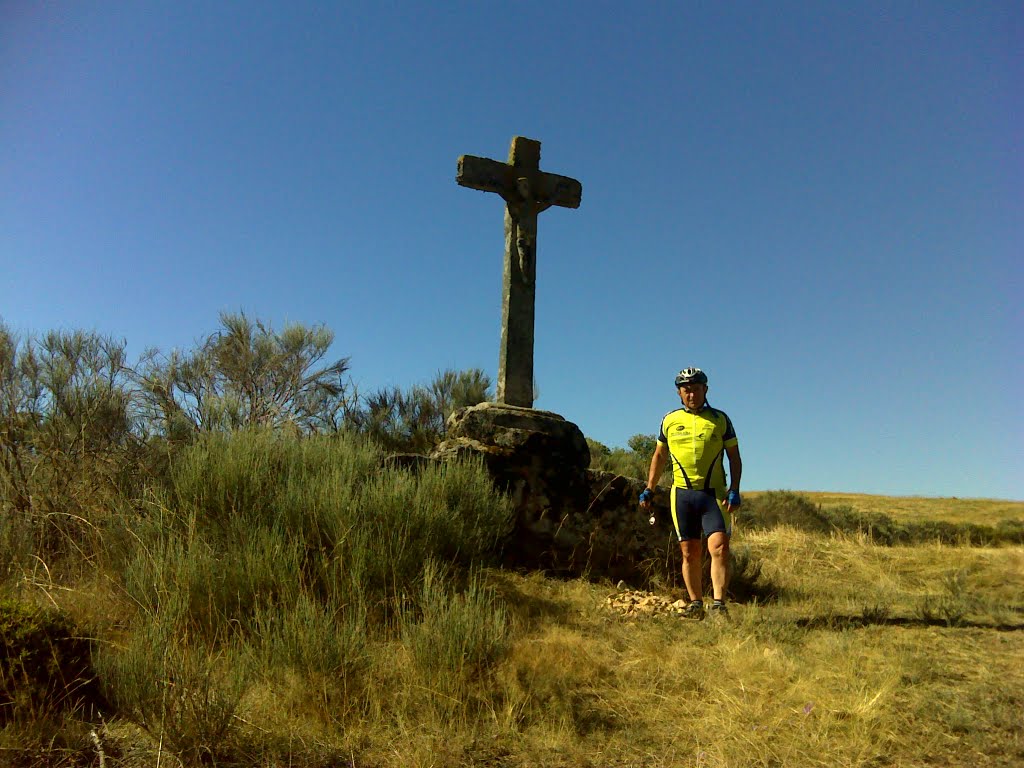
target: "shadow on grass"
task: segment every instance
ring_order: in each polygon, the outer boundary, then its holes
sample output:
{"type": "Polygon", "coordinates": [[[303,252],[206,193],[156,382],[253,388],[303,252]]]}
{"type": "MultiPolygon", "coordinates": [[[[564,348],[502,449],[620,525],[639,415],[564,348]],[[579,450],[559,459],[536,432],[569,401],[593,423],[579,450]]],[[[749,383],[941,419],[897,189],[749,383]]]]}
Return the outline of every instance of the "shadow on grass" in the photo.
{"type": "Polygon", "coordinates": [[[873,626],[885,626],[915,628],[985,629],[1003,632],[1024,631],[1024,624],[990,623],[971,621],[962,619],[954,620],[935,618],[847,615],[830,614],[830,615],[810,617],[798,619],[794,624],[803,629],[816,629],[839,630],[857,629],[873,626]]]}
{"type": "MultiPolygon", "coordinates": [[[[504,603],[512,614],[521,620],[549,619],[559,623],[568,623],[573,611],[572,603],[568,600],[549,597],[539,593],[546,589],[543,582],[534,582],[533,588],[525,589],[511,575],[516,572],[494,571],[489,574],[487,583],[504,603]]],[[[521,578],[525,573],[517,573],[521,578]]],[[[550,574],[544,574],[546,579],[550,574]]]]}

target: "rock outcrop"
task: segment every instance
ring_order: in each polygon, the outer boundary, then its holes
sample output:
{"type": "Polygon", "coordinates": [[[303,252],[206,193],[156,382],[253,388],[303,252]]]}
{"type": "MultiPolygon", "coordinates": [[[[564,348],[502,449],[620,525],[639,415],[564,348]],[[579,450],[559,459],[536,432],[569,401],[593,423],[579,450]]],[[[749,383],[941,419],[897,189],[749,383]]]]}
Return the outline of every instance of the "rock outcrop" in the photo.
{"type": "Polygon", "coordinates": [[[456,411],[447,423],[447,439],[436,447],[430,458],[441,461],[468,455],[481,457],[497,487],[511,496],[516,512],[515,526],[504,547],[504,563],[576,576],[604,577],[636,584],[673,582],[678,571],[678,546],[672,537],[667,492],[659,489],[654,501],[655,526],[648,524],[649,514],[640,509],[636,500],[644,485],[641,481],[587,469],[591,460],[586,439],[578,427],[555,413],[495,403],[485,403],[456,411]]]}

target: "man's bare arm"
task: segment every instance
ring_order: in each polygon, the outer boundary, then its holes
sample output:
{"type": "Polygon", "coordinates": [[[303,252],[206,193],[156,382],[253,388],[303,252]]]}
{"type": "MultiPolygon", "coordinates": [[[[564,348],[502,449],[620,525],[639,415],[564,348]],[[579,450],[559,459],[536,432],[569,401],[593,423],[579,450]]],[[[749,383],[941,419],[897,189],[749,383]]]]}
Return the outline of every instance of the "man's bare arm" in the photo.
{"type": "Polygon", "coordinates": [[[730,481],[729,490],[739,491],[742,472],[742,462],[739,450],[738,445],[733,445],[725,449],[729,461],[730,471],[730,481]]]}
{"type": "Polygon", "coordinates": [[[647,483],[647,487],[653,490],[656,488],[664,468],[668,455],[668,447],[666,443],[658,442],[654,453],[652,457],[647,483]]]}

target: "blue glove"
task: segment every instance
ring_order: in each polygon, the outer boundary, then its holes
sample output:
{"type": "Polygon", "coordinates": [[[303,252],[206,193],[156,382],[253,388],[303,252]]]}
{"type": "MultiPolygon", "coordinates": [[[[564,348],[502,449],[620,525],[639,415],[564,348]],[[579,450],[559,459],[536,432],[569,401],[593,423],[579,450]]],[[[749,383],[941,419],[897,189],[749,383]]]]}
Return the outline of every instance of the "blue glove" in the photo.
{"type": "Polygon", "coordinates": [[[652,501],[654,496],[652,489],[646,488],[639,494],[639,501],[641,504],[652,501]]]}
{"type": "Polygon", "coordinates": [[[741,498],[740,493],[736,490],[730,490],[727,495],[727,504],[732,507],[737,507],[741,506],[741,498]]]}

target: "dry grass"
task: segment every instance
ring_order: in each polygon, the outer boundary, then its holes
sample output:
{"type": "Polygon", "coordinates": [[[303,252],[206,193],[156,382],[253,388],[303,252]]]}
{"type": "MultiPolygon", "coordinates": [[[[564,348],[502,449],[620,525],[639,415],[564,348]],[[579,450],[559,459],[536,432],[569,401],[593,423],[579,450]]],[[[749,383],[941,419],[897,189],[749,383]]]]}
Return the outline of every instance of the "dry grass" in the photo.
{"type": "MultiPolygon", "coordinates": [[[[945,547],[881,548],[854,538],[824,540],[785,529],[749,538],[788,595],[775,606],[734,606],[731,623],[687,623],[670,617],[634,622],[600,613],[597,606],[605,591],[571,584],[542,596],[567,610],[538,618],[502,670],[525,704],[510,765],[764,766],[779,765],[1012,765],[1024,758],[1018,715],[1024,699],[1024,600],[1024,549],[962,549],[945,547]],[[966,607],[957,627],[921,614],[922,599],[949,589],[944,580],[950,569],[962,575],[959,588],[966,607]],[[1014,630],[999,630],[1009,620],[1014,630]]],[[[538,598],[535,582],[525,579],[517,584],[528,600],[538,598]]]]}
{"type": "MultiPolygon", "coordinates": [[[[982,499],[899,496],[883,496],[866,494],[799,491],[815,503],[827,506],[849,506],[860,512],[885,514],[903,522],[916,522],[924,520],[938,520],[956,523],[970,523],[993,526],[1004,520],[1015,520],[1024,521],[1024,501],[982,499]]],[[[756,491],[748,494],[753,498],[758,496],[756,491]]]]}
{"type": "MultiPolygon", "coordinates": [[[[560,766],[566,768],[609,766],[764,766],[1016,765],[1024,758],[1019,716],[1024,699],[1024,550],[938,547],[882,548],[852,537],[824,539],[784,529],[747,537],[786,595],[778,604],[733,606],[730,623],[690,623],[672,617],[630,621],[601,609],[610,587],[491,571],[487,581],[509,604],[516,627],[512,651],[473,692],[447,715],[412,708],[421,693],[410,687],[401,649],[381,649],[376,663],[390,663],[391,677],[377,692],[374,717],[336,728],[336,748],[355,755],[354,766],[560,766]],[[921,615],[923,599],[949,591],[949,572],[961,574],[958,588],[967,607],[957,625],[921,615]]],[[[268,729],[282,714],[271,710],[261,714],[268,729]]]]}
{"type": "MultiPolygon", "coordinates": [[[[482,588],[504,609],[509,633],[507,650],[473,673],[446,682],[416,661],[417,646],[399,633],[369,641],[365,689],[353,700],[341,696],[328,679],[318,685],[309,675],[253,675],[233,717],[234,748],[216,756],[218,764],[438,768],[449,766],[568,768],[798,766],[1010,766],[1024,763],[1021,717],[1024,699],[1024,547],[969,547],[932,544],[882,547],[859,535],[817,535],[782,527],[765,531],[738,530],[738,543],[749,545],[781,595],[775,603],[731,606],[731,621],[694,623],[673,617],[628,619],[603,608],[611,586],[491,569],[480,573],[482,588]]],[[[124,633],[122,597],[99,582],[83,583],[74,590],[51,590],[52,598],[114,638],[124,633]]],[[[115,719],[101,732],[109,766],[153,765],[158,744],[128,721],[115,719]]],[[[94,760],[88,741],[64,736],[66,744],[80,744],[78,763],[94,760]]],[[[0,731],[0,749],[18,738],[0,731]]],[[[164,751],[164,765],[178,764],[164,751]]]]}
{"type": "Polygon", "coordinates": [[[762,556],[764,575],[782,588],[786,604],[795,605],[826,601],[832,608],[875,602],[884,604],[894,613],[908,613],[923,597],[951,589],[946,580],[959,580],[961,593],[971,598],[973,611],[986,611],[988,607],[1020,603],[1024,586],[1024,547],[962,547],[937,543],[906,547],[877,547],[861,536],[840,536],[824,537],[786,528],[769,531],[742,533],[740,538],[762,556]]]}

